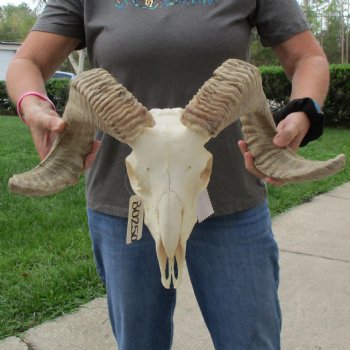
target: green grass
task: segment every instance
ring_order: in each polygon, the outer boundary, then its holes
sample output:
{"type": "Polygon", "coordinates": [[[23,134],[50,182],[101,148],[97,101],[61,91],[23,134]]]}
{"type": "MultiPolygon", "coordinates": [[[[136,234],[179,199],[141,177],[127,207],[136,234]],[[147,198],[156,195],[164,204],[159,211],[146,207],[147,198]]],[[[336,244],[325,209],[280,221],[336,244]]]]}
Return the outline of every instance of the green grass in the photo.
{"type": "MultiPolygon", "coordinates": [[[[30,169],[39,162],[30,135],[25,126],[17,118],[0,117],[0,338],[18,334],[33,326],[71,311],[78,306],[96,297],[104,294],[105,290],[99,281],[95,270],[86,220],[84,187],[83,178],[77,186],[53,196],[45,198],[29,198],[11,194],[7,191],[7,182],[12,175],[30,169]]],[[[290,185],[279,188],[268,186],[270,208],[273,215],[280,213],[319,194],[350,180],[350,166],[347,164],[346,170],[326,180],[298,185],[290,185]]],[[[305,157],[315,159],[325,159],[333,157],[339,153],[345,153],[350,160],[350,130],[342,130],[328,129],[322,138],[300,151],[305,157]]]]}
{"type": "Polygon", "coordinates": [[[7,183],[10,176],[29,169],[39,162],[32,143],[30,134],[17,118],[0,117],[0,339],[23,331],[46,320],[51,319],[63,314],[92,299],[105,293],[95,271],[85,212],[85,201],[83,180],[75,187],[54,196],[43,198],[29,198],[11,194],[7,191],[7,183]]]}

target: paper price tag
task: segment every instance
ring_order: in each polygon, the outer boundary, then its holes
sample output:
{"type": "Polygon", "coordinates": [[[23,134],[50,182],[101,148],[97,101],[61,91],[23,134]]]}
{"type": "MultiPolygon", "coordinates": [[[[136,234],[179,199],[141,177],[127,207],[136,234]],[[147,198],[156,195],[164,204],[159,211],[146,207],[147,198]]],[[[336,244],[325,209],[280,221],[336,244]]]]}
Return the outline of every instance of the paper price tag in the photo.
{"type": "Polygon", "coordinates": [[[129,205],[128,223],[127,230],[126,243],[129,244],[134,242],[142,238],[143,221],[144,215],[144,209],[142,200],[139,196],[135,195],[130,198],[129,205]]]}
{"type": "Polygon", "coordinates": [[[206,189],[198,195],[197,204],[197,218],[199,223],[203,221],[214,213],[214,210],[211,203],[209,195],[207,189],[206,189]]]}

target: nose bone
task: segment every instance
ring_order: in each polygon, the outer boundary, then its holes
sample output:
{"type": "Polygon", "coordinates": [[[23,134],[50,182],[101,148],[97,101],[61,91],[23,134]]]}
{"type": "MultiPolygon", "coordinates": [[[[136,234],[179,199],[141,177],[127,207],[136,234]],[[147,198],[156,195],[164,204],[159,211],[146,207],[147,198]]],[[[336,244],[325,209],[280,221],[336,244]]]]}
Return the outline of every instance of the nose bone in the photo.
{"type": "Polygon", "coordinates": [[[168,192],[164,193],[159,202],[159,226],[161,239],[165,249],[168,258],[172,258],[179,243],[181,231],[182,221],[183,206],[181,201],[177,194],[173,190],[168,192]]]}

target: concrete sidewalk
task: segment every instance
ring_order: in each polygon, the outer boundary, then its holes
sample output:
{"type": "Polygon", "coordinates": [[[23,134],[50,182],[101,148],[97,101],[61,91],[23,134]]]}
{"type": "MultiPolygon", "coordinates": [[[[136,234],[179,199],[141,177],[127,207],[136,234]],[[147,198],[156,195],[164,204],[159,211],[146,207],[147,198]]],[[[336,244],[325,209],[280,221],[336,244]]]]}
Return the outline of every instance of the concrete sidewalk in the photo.
{"type": "MultiPolygon", "coordinates": [[[[299,206],[288,212],[277,217],[273,221],[274,231],[281,250],[281,276],[280,295],[283,317],[282,350],[350,350],[350,182],[326,194],[317,197],[310,202],[299,206]]],[[[33,328],[22,335],[21,339],[13,337],[0,341],[0,350],[115,350],[116,348],[109,324],[105,297],[93,301],[84,306],[77,312],[33,328]]],[[[199,311],[187,273],[185,274],[183,283],[179,289],[175,318],[174,350],[214,350],[212,343],[199,311]]]]}

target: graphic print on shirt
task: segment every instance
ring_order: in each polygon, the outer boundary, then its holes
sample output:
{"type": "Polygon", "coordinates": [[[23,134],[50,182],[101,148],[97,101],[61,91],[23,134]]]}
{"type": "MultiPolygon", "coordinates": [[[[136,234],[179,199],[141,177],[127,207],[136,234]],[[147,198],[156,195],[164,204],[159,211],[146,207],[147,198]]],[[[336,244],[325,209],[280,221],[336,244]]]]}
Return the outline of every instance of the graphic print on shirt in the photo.
{"type": "Polygon", "coordinates": [[[179,5],[212,5],[216,3],[216,0],[114,0],[116,9],[123,9],[127,7],[127,6],[131,6],[151,10],[159,8],[164,7],[179,5]]]}

